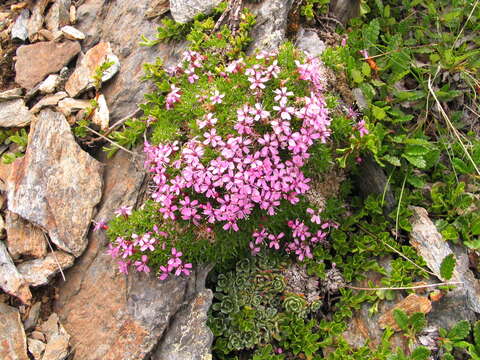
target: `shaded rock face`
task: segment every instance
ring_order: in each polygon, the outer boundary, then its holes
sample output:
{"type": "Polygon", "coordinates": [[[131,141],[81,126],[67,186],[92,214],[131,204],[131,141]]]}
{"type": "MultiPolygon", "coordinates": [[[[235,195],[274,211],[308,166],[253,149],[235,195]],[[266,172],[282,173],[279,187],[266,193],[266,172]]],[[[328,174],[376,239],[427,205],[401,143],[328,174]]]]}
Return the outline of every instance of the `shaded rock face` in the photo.
{"type": "Polygon", "coordinates": [[[18,360],[29,360],[27,353],[26,336],[21,322],[20,315],[18,310],[3,303],[0,303],[0,359],[9,360],[7,359],[18,360]]]}
{"type": "Polygon", "coordinates": [[[80,52],[80,46],[78,42],[68,41],[60,43],[51,41],[49,42],[39,42],[29,45],[25,45],[18,48],[17,53],[17,60],[15,66],[16,76],[15,80],[18,84],[27,89],[31,89],[48,75],[59,71],[80,52]]]}
{"type": "Polygon", "coordinates": [[[18,270],[23,277],[29,284],[29,285],[34,287],[48,284],[51,278],[52,278],[62,270],[72,266],[75,258],[70,254],[60,251],[56,251],[48,254],[45,258],[28,261],[22,263],[17,266],[18,270]]]}
{"type": "Polygon", "coordinates": [[[83,151],[75,141],[69,125],[63,115],[49,110],[43,110],[40,114],[38,120],[33,123],[29,138],[29,142],[25,157],[15,162],[8,182],[8,202],[9,210],[47,231],[52,241],[61,249],[79,257],[87,245],[86,235],[89,228],[94,208],[99,201],[101,196],[102,183],[101,179],[102,165],[83,151]]]}

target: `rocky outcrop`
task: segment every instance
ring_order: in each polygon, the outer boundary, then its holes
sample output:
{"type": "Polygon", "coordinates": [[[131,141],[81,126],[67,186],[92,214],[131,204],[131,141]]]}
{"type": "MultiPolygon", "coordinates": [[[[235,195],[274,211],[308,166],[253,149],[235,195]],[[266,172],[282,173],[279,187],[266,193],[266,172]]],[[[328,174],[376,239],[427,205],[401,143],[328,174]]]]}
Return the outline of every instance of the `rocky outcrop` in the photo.
{"type": "Polygon", "coordinates": [[[35,287],[48,284],[51,279],[59,272],[72,266],[74,262],[75,257],[67,253],[60,251],[55,251],[48,254],[45,258],[26,261],[18,265],[17,268],[20,273],[29,285],[35,287]]]}
{"type": "Polygon", "coordinates": [[[47,42],[39,42],[29,45],[25,45],[18,48],[17,53],[17,60],[15,65],[16,75],[15,81],[24,88],[31,89],[48,75],[59,71],[77,55],[80,51],[80,46],[78,42],[66,41],[61,43],[52,41],[47,42]]]}
{"type": "Polygon", "coordinates": [[[87,246],[86,234],[89,229],[94,208],[101,198],[102,183],[101,179],[102,165],[83,151],[75,141],[69,125],[62,114],[48,110],[43,110],[32,126],[29,137],[29,142],[25,156],[15,162],[13,169],[10,175],[8,187],[8,209],[47,231],[52,241],[61,249],[79,257],[87,246]]]}
{"type": "Polygon", "coordinates": [[[18,360],[29,360],[27,353],[26,336],[21,322],[20,315],[18,310],[3,303],[0,303],[0,359],[9,360],[7,359],[18,360]]]}

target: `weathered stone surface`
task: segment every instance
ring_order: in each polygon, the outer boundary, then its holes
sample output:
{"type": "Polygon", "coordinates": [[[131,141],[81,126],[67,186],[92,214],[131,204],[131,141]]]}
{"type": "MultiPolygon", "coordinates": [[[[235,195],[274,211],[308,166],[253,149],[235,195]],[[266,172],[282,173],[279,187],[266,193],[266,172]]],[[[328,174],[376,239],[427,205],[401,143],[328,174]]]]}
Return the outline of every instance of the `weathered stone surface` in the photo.
{"type": "Polygon", "coordinates": [[[32,338],[28,338],[27,340],[28,348],[29,353],[33,356],[35,360],[41,360],[46,346],[43,342],[32,338]]]}
{"type": "Polygon", "coordinates": [[[355,99],[355,101],[359,109],[362,111],[368,108],[369,105],[367,100],[363,92],[360,88],[354,88],[352,91],[352,93],[355,99]]]}
{"type": "MultiPolygon", "coordinates": [[[[89,238],[89,245],[83,256],[79,258],[76,265],[66,272],[67,281],[59,284],[59,297],[54,306],[63,324],[72,338],[71,342],[75,349],[75,360],[117,359],[128,360],[141,359],[152,351],[173,317],[184,301],[187,293],[187,279],[178,278],[163,282],[158,281],[155,277],[136,273],[126,277],[118,272],[115,260],[105,253],[106,235],[101,232],[91,232],[89,238]],[[88,310],[84,306],[89,303],[88,310]]],[[[145,175],[141,158],[132,159],[131,155],[124,152],[118,152],[115,157],[107,161],[105,172],[105,191],[95,220],[110,219],[115,209],[122,205],[134,205],[138,199],[145,175]]],[[[190,281],[196,279],[194,274],[190,281]]]]}
{"type": "Polygon", "coordinates": [[[27,353],[26,336],[23,328],[18,310],[3,303],[0,303],[0,359],[9,360],[29,360],[27,353]]]}
{"type": "Polygon", "coordinates": [[[61,78],[59,75],[55,74],[51,74],[43,81],[39,84],[39,91],[44,94],[48,94],[53,93],[60,83],[61,82],[61,78]]]}
{"type": "Polygon", "coordinates": [[[41,306],[41,302],[36,302],[29,310],[27,318],[24,321],[24,327],[26,331],[33,330],[36,326],[39,318],[41,306]]]}
{"type": "Polygon", "coordinates": [[[81,40],[85,39],[85,34],[82,33],[82,32],[75,28],[71,26],[65,26],[61,28],[62,33],[67,39],[74,40],[81,40]]]}
{"type": "Polygon", "coordinates": [[[296,47],[312,56],[316,57],[321,55],[325,51],[326,47],[325,43],[321,40],[316,32],[312,30],[307,30],[301,27],[297,36],[296,47]]]}
{"type": "Polygon", "coordinates": [[[62,270],[69,268],[73,265],[75,257],[67,253],[60,251],[50,252],[45,258],[23,262],[17,266],[19,272],[29,284],[29,285],[34,287],[48,284],[51,279],[62,270]]]}
{"type": "Polygon", "coordinates": [[[71,0],[55,0],[48,13],[45,19],[47,29],[55,33],[57,31],[64,26],[69,25],[70,21],[70,17],[69,12],[70,12],[71,0]]]}
{"type": "Polygon", "coordinates": [[[202,13],[207,14],[211,12],[222,0],[170,0],[170,10],[173,17],[175,21],[182,23],[186,23],[192,20],[197,15],[202,13]]]}
{"type": "Polygon", "coordinates": [[[109,110],[106,101],[105,97],[102,93],[98,98],[97,100],[98,106],[95,111],[92,118],[92,122],[100,127],[104,131],[108,129],[109,125],[109,110]]]}
{"type": "Polygon", "coordinates": [[[8,186],[8,206],[11,211],[46,230],[50,237],[51,241],[63,250],[69,252],[78,257],[82,254],[87,245],[86,235],[90,224],[94,209],[101,196],[102,182],[101,178],[102,170],[102,165],[79,147],[73,136],[69,125],[62,114],[46,109],[41,112],[37,121],[33,122],[29,137],[29,143],[24,157],[16,161],[10,176],[8,186]]]}
{"type": "Polygon", "coordinates": [[[255,27],[253,28],[251,36],[253,40],[252,44],[250,46],[250,53],[256,49],[263,50],[276,50],[285,40],[288,14],[294,1],[292,0],[265,0],[259,5],[258,9],[253,9],[257,16],[256,20],[257,20],[255,27]]]}
{"type": "Polygon", "coordinates": [[[446,294],[445,297],[454,296],[463,296],[465,301],[461,302],[466,305],[468,309],[480,314],[480,283],[469,269],[469,262],[468,257],[464,250],[457,247],[455,253],[443,238],[429,218],[426,210],[420,207],[410,207],[414,213],[410,221],[412,225],[412,230],[410,234],[410,243],[424,259],[427,265],[440,280],[440,266],[444,258],[454,252],[456,259],[456,266],[450,281],[458,281],[463,283],[454,290],[446,294]]]}
{"type": "Polygon", "coordinates": [[[0,102],[0,127],[22,127],[26,126],[33,121],[34,117],[28,110],[23,99],[16,99],[0,102]]]}
{"type": "Polygon", "coordinates": [[[7,251],[7,249],[3,241],[0,241],[0,286],[2,290],[11,295],[15,296],[20,299],[23,303],[28,304],[30,303],[32,296],[30,292],[28,284],[21,275],[16,268],[12,260],[7,251]]]}
{"type": "Polygon", "coordinates": [[[398,309],[403,310],[407,315],[411,316],[413,313],[420,312],[427,314],[431,311],[432,307],[430,300],[426,297],[420,296],[415,294],[411,294],[397,304],[391,309],[379,318],[379,326],[384,329],[388,326],[397,331],[401,331],[397,324],[393,316],[393,310],[398,309]]]}
{"type": "Polygon", "coordinates": [[[176,63],[173,58],[178,47],[173,48],[171,44],[160,44],[154,47],[139,46],[140,35],[144,35],[148,38],[155,38],[157,26],[156,22],[147,20],[145,14],[152,2],[151,0],[139,0],[135,2],[135,7],[131,7],[131,0],[116,0],[114,6],[104,0],[86,0],[77,8],[78,22],[76,27],[86,35],[86,39],[81,43],[84,51],[101,41],[111,43],[113,51],[120,58],[121,68],[118,74],[108,83],[103,85],[102,90],[107,100],[111,122],[115,122],[132,113],[137,109],[139,103],[144,102],[144,94],[152,85],[147,82],[140,81],[144,73],[142,64],[146,62],[154,62],[157,56],[165,60],[167,64],[176,63]]]}
{"type": "Polygon", "coordinates": [[[23,9],[17,18],[13,27],[12,26],[11,34],[11,38],[14,40],[18,40],[24,42],[28,37],[28,22],[30,15],[30,11],[27,9],[23,9]]]}
{"type": "Polygon", "coordinates": [[[0,102],[21,98],[23,91],[21,88],[17,88],[9,90],[8,90],[1,92],[0,93],[0,102]]]}
{"type": "Polygon", "coordinates": [[[106,42],[101,42],[87,52],[81,59],[75,70],[66,83],[65,88],[68,93],[73,98],[86,89],[93,87],[94,83],[93,77],[96,73],[96,71],[104,62],[114,62],[108,69],[103,72],[102,82],[105,82],[112,78],[120,69],[120,62],[117,56],[113,52],[110,43],[106,42]]]}
{"type": "Polygon", "coordinates": [[[40,0],[36,2],[32,11],[32,15],[29,20],[28,25],[28,36],[31,41],[35,40],[37,34],[39,30],[41,30],[44,22],[44,18],[43,16],[46,9],[51,0],[40,0]]]}
{"type": "Polygon", "coordinates": [[[43,231],[39,228],[21,218],[17,215],[11,212],[7,211],[6,216],[6,223],[7,239],[6,243],[9,252],[13,259],[17,259],[22,256],[40,258],[46,256],[47,252],[47,245],[43,231]]]}
{"type": "Polygon", "coordinates": [[[74,112],[79,112],[77,111],[83,110],[91,106],[90,102],[91,101],[87,100],[68,98],[64,98],[58,102],[58,108],[63,115],[67,116],[74,112]]]}
{"type": "Polygon", "coordinates": [[[345,26],[349,20],[360,15],[360,0],[331,0],[329,7],[329,16],[337,20],[345,26]]]}
{"type": "Polygon", "coordinates": [[[52,313],[47,321],[42,324],[41,328],[42,332],[46,335],[47,343],[44,354],[42,360],[64,360],[68,356],[69,352],[68,350],[69,346],[70,336],[64,328],[60,322],[57,313],[52,313]]]}
{"type": "MultiPolygon", "coordinates": [[[[62,91],[52,95],[47,96],[43,98],[30,109],[30,113],[36,114],[41,110],[46,107],[51,106],[55,106],[62,100],[69,96],[68,95],[67,93],[62,91]]],[[[67,110],[67,107],[63,108],[67,110]]],[[[62,112],[63,113],[62,109],[60,109],[62,112]]],[[[65,105],[69,104],[67,103],[68,104],[63,104],[65,105]]]]}
{"type": "Polygon", "coordinates": [[[206,324],[207,318],[207,313],[212,301],[213,295],[211,290],[206,289],[201,291],[191,300],[189,304],[179,311],[176,315],[167,333],[163,338],[152,360],[211,360],[212,358],[210,347],[213,341],[213,334],[206,324]]]}
{"type": "Polygon", "coordinates": [[[150,19],[162,15],[170,10],[170,7],[169,0],[152,0],[149,7],[145,13],[145,17],[150,19]]]}
{"type": "Polygon", "coordinates": [[[17,60],[15,65],[16,75],[15,81],[23,87],[28,89],[32,88],[49,74],[58,72],[65,65],[75,56],[80,52],[80,46],[78,42],[66,41],[61,43],[50,41],[48,42],[40,42],[29,45],[20,46],[17,50],[17,60]]]}

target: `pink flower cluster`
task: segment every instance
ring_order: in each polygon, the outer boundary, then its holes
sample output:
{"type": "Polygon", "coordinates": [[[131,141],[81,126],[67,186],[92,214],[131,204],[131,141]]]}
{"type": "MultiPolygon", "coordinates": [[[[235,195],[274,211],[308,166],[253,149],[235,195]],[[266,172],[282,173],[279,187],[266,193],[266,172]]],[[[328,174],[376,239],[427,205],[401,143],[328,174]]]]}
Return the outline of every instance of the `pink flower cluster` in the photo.
{"type": "Polygon", "coordinates": [[[306,258],[313,258],[312,250],[316,245],[326,243],[326,238],[328,235],[328,230],[332,227],[336,228],[337,224],[330,222],[325,222],[320,224],[320,230],[313,234],[308,226],[303,222],[298,219],[289,221],[288,226],[292,232],[292,236],[290,240],[287,240],[283,232],[277,235],[268,233],[265,229],[257,230],[253,233],[254,240],[249,243],[250,251],[253,256],[257,255],[263,248],[272,248],[276,250],[282,249],[289,254],[292,253],[296,255],[299,261],[302,261],[306,258]],[[281,239],[285,238],[285,239],[281,244],[281,239]]]}
{"type": "MultiPolygon", "coordinates": [[[[263,54],[259,63],[247,68],[243,60],[236,60],[226,67],[227,72],[243,74],[250,83],[250,88],[255,94],[256,102],[252,104],[242,104],[236,111],[234,129],[237,133],[223,137],[218,134],[216,127],[218,120],[212,112],[197,120],[198,128],[204,130],[203,136],[194,138],[183,144],[176,142],[161,144],[157,147],[145,142],[146,167],[154,175],[153,179],[156,185],[152,198],[160,204],[160,211],[165,219],[190,221],[197,225],[201,222],[214,223],[223,223],[223,229],[239,231],[237,221],[248,218],[256,205],[273,216],[283,199],[294,205],[309,188],[310,179],[306,178],[301,169],[310,155],[309,150],[316,140],[326,142],[330,134],[330,121],[321,90],[321,68],[318,59],[309,58],[305,64],[297,63],[300,79],[310,82],[310,94],[294,103],[293,94],[286,85],[275,90],[275,104],[268,110],[259,100],[269,81],[278,76],[281,70],[273,54],[263,54]],[[203,158],[208,147],[217,155],[208,162],[203,158]]],[[[211,108],[222,105],[224,95],[215,90],[209,98],[204,96],[198,101],[208,101],[211,108]]],[[[182,101],[176,87],[167,97],[167,105],[182,101]]]]}

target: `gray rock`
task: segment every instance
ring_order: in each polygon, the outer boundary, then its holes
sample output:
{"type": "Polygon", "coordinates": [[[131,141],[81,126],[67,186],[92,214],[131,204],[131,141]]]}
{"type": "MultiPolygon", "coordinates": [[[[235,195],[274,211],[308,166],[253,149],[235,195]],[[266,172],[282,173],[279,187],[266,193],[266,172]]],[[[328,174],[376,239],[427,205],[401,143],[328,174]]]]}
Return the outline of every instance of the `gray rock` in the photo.
{"type": "Polygon", "coordinates": [[[37,37],[37,33],[42,29],[44,21],[44,13],[47,7],[51,0],[38,0],[35,4],[32,11],[32,15],[29,20],[28,25],[28,37],[30,41],[34,41],[37,37]]]}
{"type": "Polygon", "coordinates": [[[170,0],[170,10],[174,20],[180,23],[186,23],[192,20],[196,15],[204,13],[204,14],[208,14],[223,0],[170,0]]]}
{"type": "Polygon", "coordinates": [[[14,99],[0,102],[0,127],[22,127],[26,126],[31,123],[35,119],[34,115],[29,112],[27,108],[23,99],[14,99]]]}
{"type": "Polygon", "coordinates": [[[329,7],[329,16],[336,19],[345,26],[349,20],[360,15],[360,0],[331,0],[329,7]]]}
{"type": "Polygon", "coordinates": [[[67,39],[74,40],[81,40],[85,39],[85,34],[82,33],[82,32],[75,28],[71,26],[63,26],[61,29],[62,33],[67,39]]]}
{"type": "Polygon", "coordinates": [[[41,112],[37,121],[33,123],[30,132],[30,139],[25,156],[15,162],[8,183],[8,209],[47,231],[52,242],[61,249],[79,257],[87,245],[86,235],[91,222],[94,208],[100,199],[102,186],[101,174],[103,169],[102,165],[79,147],[74,138],[69,125],[62,114],[47,109],[41,112]]]}
{"type": "Polygon", "coordinates": [[[62,270],[69,268],[73,265],[75,257],[67,253],[60,251],[55,251],[48,254],[45,258],[28,261],[23,262],[16,267],[25,280],[31,286],[35,287],[48,284],[52,278],[62,270]]]}
{"type": "MultiPolygon", "coordinates": [[[[213,341],[213,334],[206,324],[207,318],[207,313],[212,301],[213,295],[212,291],[204,287],[204,280],[196,278],[195,294],[188,304],[183,306],[176,314],[167,332],[161,340],[157,350],[151,360],[211,360],[212,358],[210,347],[213,341]]],[[[191,289],[193,281],[190,278],[189,286],[191,289]]]]}
{"type": "Polygon", "coordinates": [[[111,62],[113,63],[109,68],[104,71],[101,79],[102,83],[111,79],[120,69],[120,62],[117,56],[113,52],[110,43],[106,42],[101,42],[87,52],[80,60],[75,70],[68,80],[65,86],[65,89],[71,97],[75,97],[82,92],[94,86],[94,82],[93,78],[101,65],[107,62],[111,62]]]}
{"type": "Polygon", "coordinates": [[[28,284],[22,276],[18,271],[13,262],[11,258],[3,241],[0,241],[0,288],[7,293],[20,299],[23,303],[28,304],[30,303],[32,296],[28,284]]]}
{"type": "MultiPolygon", "coordinates": [[[[1,92],[0,93],[0,102],[17,99],[22,97],[23,91],[21,88],[16,88],[14,89],[8,90],[1,92]]],[[[1,104],[0,106],[1,108],[1,104]]]]}
{"type": "Polygon", "coordinates": [[[30,11],[27,9],[23,9],[20,14],[17,18],[12,28],[11,32],[11,36],[12,40],[19,40],[23,42],[25,42],[28,37],[28,23],[30,15],[30,11]]]}
{"type": "Polygon", "coordinates": [[[105,96],[102,94],[100,94],[97,99],[98,106],[95,111],[92,118],[92,122],[97,125],[101,128],[101,130],[105,131],[108,129],[109,125],[109,111],[108,106],[106,102],[105,96]]]}
{"type": "Polygon", "coordinates": [[[296,47],[312,56],[317,57],[321,55],[325,51],[326,47],[325,43],[321,40],[316,32],[311,30],[307,30],[302,27],[298,33],[296,44],[295,42],[296,47]]]}
{"type": "Polygon", "coordinates": [[[27,338],[28,349],[29,353],[33,356],[34,360],[41,360],[46,346],[42,341],[31,338],[27,338]]]}
{"type": "Polygon", "coordinates": [[[457,249],[456,254],[449,245],[443,238],[429,218],[426,210],[420,207],[410,207],[414,214],[410,220],[412,225],[412,230],[410,234],[410,243],[423,258],[433,273],[440,279],[440,266],[445,257],[451,254],[455,255],[457,263],[450,281],[458,281],[464,283],[453,290],[446,294],[445,297],[452,296],[459,296],[463,297],[463,302],[455,301],[458,304],[457,311],[466,311],[461,309],[462,306],[469,310],[480,314],[480,282],[469,269],[469,261],[465,250],[457,249]]]}
{"type": "Polygon", "coordinates": [[[45,94],[49,94],[54,92],[55,90],[59,85],[61,81],[61,77],[59,75],[55,74],[51,74],[44,80],[39,84],[38,89],[41,93],[45,94]]]}
{"type": "Polygon", "coordinates": [[[0,303],[0,359],[9,360],[28,360],[26,338],[24,330],[21,322],[20,315],[18,310],[3,303],[0,303]]]}
{"type": "Polygon", "coordinates": [[[66,116],[70,115],[72,113],[77,112],[81,110],[83,110],[91,106],[90,101],[88,100],[79,99],[67,98],[63,98],[62,100],[58,101],[58,108],[61,113],[66,116]]]}
{"type": "Polygon", "coordinates": [[[255,49],[271,51],[276,49],[285,41],[288,18],[288,15],[293,3],[293,0],[265,0],[257,7],[253,9],[257,16],[257,21],[251,35],[253,41],[249,48],[249,52],[253,52],[255,49]]]}
{"type": "Polygon", "coordinates": [[[30,309],[28,315],[28,317],[24,320],[23,324],[26,331],[33,330],[36,326],[39,319],[40,311],[42,303],[40,302],[36,302],[30,309]]]}

